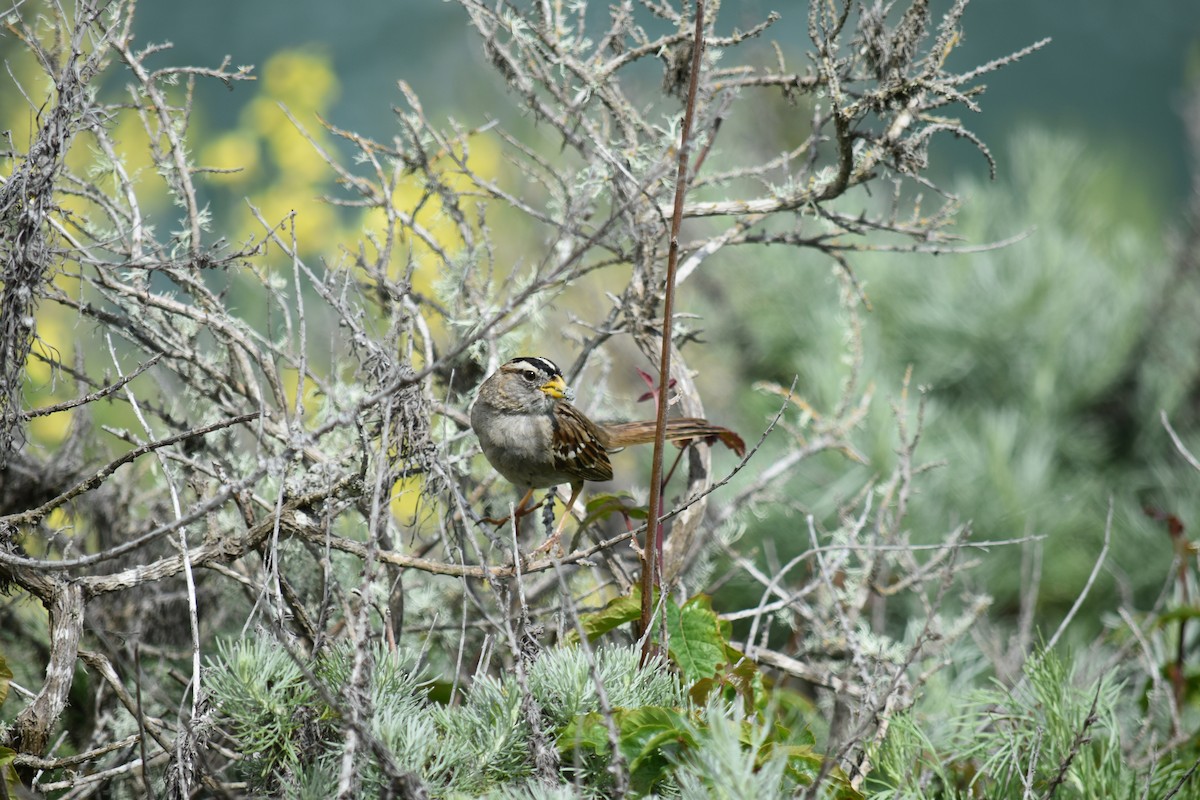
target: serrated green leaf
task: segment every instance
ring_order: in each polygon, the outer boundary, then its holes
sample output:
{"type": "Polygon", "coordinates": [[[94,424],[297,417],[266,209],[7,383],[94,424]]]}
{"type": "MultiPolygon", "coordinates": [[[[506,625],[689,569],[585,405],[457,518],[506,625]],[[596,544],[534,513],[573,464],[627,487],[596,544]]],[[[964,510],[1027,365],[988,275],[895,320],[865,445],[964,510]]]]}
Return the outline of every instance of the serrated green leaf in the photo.
{"type": "MultiPolygon", "coordinates": [[[[641,611],[640,588],[634,587],[630,594],[615,598],[600,610],[580,615],[580,623],[590,642],[607,632],[638,619],[641,611]]],[[[565,640],[570,644],[578,643],[578,633],[572,630],[565,640]]]]}
{"type": "Polygon", "coordinates": [[[727,663],[726,642],[721,633],[720,622],[711,607],[711,598],[698,594],[676,611],[672,603],[668,605],[667,614],[668,631],[670,636],[669,651],[672,659],[680,669],[686,684],[692,684],[703,679],[714,677],[721,666],[727,663]]]}
{"type": "Polygon", "coordinates": [[[701,679],[693,683],[688,693],[691,700],[698,706],[706,705],[712,696],[720,693],[728,703],[740,699],[745,713],[749,715],[764,711],[767,707],[770,696],[766,689],[764,676],[756,664],[734,648],[726,646],[726,662],[714,677],[701,679]]]}
{"type": "Polygon", "coordinates": [[[747,713],[754,711],[762,712],[766,708],[769,698],[766,688],[763,674],[756,663],[734,647],[726,645],[725,652],[728,665],[725,670],[728,684],[738,696],[742,698],[747,713]]]}

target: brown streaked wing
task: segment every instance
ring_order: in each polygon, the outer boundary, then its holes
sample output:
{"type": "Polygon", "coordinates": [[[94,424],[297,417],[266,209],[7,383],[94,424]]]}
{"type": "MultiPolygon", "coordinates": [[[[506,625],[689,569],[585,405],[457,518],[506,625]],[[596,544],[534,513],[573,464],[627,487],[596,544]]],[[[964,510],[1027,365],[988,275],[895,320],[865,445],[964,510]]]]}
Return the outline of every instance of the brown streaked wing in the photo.
{"type": "Polygon", "coordinates": [[[555,468],[583,480],[598,481],[607,481],[613,478],[612,467],[596,427],[569,403],[560,402],[553,417],[559,433],[558,439],[560,443],[555,449],[554,456],[555,468]]]}

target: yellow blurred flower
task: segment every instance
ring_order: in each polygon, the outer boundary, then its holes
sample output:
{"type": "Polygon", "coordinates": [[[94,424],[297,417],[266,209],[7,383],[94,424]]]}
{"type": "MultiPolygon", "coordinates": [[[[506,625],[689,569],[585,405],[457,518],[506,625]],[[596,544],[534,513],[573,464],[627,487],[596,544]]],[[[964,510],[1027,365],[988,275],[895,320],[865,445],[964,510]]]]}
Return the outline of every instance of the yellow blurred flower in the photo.
{"type": "Polygon", "coordinates": [[[71,419],[69,413],[64,412],[45,416],[37,417],[29,421],[29,432],[33,440],[43,445],[50,446],[57,445],[64,441],[70,430],[71,419]]]}
{"type": "Polygon", "coordinates": [[[71,361],[74,342],[62,320],[63,312],[61,307],[54,305],[46,305],[38,309],[36,322],[37,338],[34,342],[26,362],[27,374],[36,391],[50,391],[52,382],[55,377],[47,360],[66,363],[71,361]],[[44,358],[35,355],[33,351],[41,354],[44,358]]]}
{"type": "MultiPolygon", "coordinates": [[[[273,164],[278,168],[280,179],[293,184],[315,183],[329,177],[329,167],[313,146],[288,118],[275,99],[268,97],[259,97],[250,102],[244,112],[249,126],[261,140],[273,164]]],[[[310,111],[301,112],[288,105],[289,109],[315,140],[321,142],[324,138],[323,129],[318,126],[310,111]]]]}
{"type": "MultiPolygon", "coordinates": [[[[253,201],[269,225],[283,225],[281,237],[285,242],[290,240],[291,232],[286,219],[293,211],[297,240],[304,249],[311,251],[327,250],[337,241],[338,221],[336,209],[323,202],[317,195],[317,187],[311,186],[302,189],[276,184],[268,189],[266,194],[255,197],[253,201]]],[[[255,234],[261,236],[263,232],[255,220],[255,234]]]]}
{"type": "MultiPolygon", "coordinates": [[[[317,387],[312,380],[306,377],[301,396],[302,412],[305,421],[312,421],[322,405],[322,400],[316,395],[317,387]]],[[[280,376],[289,410],[294,409],[299,374],[297,370],[292,368],[280,369],[280,376]]]]}
{"type": "Polygon", "coordinates": [[[234,131],[213,139],[202,152],[202,162],[205,167],[226,170],[237,170],[236,172],[206,173],[207,179],[215,183],[233,186],[249,183],[259,178],[261,174],[259,167],[261,155],[258,139],[247,131],[234,131]]]}
{"type": "MultiPolygon", "coordinates": [[[[399,479],[394,485],[390,504],[393,517],[399,522],[406,525],[417,523],[417,514],[422,513],[422,494],[423,480],[418,475],[399,479]]],[[[426,503],[430,502],[430,498],[425,498],[426,503]]],[[[429,509],[425,509],[424,513],[428,513],[429,509]]]]}
{"type": "Polygon", "coordinates": [[[265,63],[263,71],[263,89],[267,96],[288,106],[294,111],[312,112],[326,110],[337,98],[340,88],[327,55],[313,53],[311,46],[304,51],[292,49],[282,51],[272,57],[265,63]]]}
{"type": "MultiPolygon", "coordinates": [[[[34,408],[52,404],[62,399],[62,376],[56,374],[49,361],[64,363],[70,363],[74,350],[74,342],[63,320],[64,313],[61,307],[53,305],[41,307],[37,313],[37,339],[33,343],[30,354],[26,360],[26,374],[28,382],[27,402],[34,408]]],[[[29,423],[29,430],[35,441],[46,445],[55,445],[64,440],[70,429],[71,416],[68,412],[33,418],[29,423]]]]}

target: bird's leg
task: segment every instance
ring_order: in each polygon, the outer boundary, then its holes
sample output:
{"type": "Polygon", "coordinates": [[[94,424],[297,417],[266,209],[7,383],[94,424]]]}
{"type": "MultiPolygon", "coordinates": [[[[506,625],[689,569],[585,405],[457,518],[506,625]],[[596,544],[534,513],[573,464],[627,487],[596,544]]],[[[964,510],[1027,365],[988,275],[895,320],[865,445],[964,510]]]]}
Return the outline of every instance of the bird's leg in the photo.
{"type": "Polygon", "coordinates": [[[526,509],[525,505],[529,502],[535,490],[531,487],[524,495],[516,506],[514,507],[511,515],[499,518],[494,518],[488,517],[483,519],[484,522],[495,525],[499,527],[512,520],[516,526],[518,535],[521,518],[527,514],[532,512],[536,507],[526,509]]]}
{"type": "Polygon", "coordinates": [[[549,553],[551,549],[557,547],[557,554],[561,556],[563,552],[560,542],[567,521],[570,517],[573,507],[581,492],[584,484],[580,481],[571,485],[571,493],[564,512],[551,536],[534,550],[534,553],[549,553]]]}

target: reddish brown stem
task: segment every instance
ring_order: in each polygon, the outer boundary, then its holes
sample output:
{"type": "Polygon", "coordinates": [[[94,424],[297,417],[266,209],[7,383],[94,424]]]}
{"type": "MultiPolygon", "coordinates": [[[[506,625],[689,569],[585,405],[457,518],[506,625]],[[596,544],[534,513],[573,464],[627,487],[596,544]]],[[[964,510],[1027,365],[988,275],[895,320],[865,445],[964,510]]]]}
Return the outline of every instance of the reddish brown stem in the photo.
{"type": "MultiPolygon", "coordinates": [[[[704,47],[704,0],[696,0],[692,61],[677,157],[677,173],[664,294],[662,336],[658,387],[669,387],[675,282],[684,200],[688,182],[689,148],[704,47]]],[[[656,405],[656,431],[652,461],[648,507],[651,511],[643,552],[642,601],[640,621],[643,638],[641,660],[644,665],[655,651],[649,633],[652,624],[655,590],[661,586],[660,555],[662,547],[661,508],[661,480],[665,439],[667,403],[660,397],[656,405]]]]}

